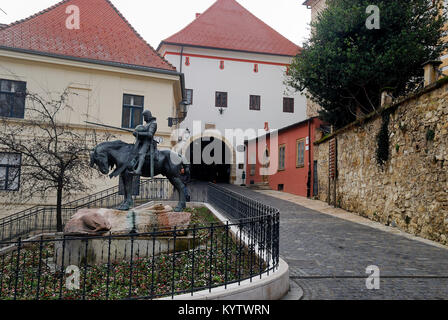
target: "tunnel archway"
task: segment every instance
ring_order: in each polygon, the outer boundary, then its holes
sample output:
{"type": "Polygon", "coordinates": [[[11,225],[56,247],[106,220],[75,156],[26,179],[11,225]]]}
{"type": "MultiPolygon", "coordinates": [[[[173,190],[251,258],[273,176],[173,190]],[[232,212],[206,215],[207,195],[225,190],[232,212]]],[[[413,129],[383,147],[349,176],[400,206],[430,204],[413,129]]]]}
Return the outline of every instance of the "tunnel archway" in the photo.
{"type": "Polygon", "coordinates": [[[211,136],[207,136],[194,139],[187,147],[185,154],[190,163],[191,179],[194,181],[201,181],[223,183],[230,183],[231,179],[231,167],[233,152],[223,140],[217,137],[211,136]]]}

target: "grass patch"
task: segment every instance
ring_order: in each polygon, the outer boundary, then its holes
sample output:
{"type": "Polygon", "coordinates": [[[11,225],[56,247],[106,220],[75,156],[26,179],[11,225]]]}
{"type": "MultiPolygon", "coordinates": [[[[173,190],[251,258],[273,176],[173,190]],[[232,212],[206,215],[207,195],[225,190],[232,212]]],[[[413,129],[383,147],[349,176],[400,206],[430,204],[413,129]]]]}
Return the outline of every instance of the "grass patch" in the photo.
{"type": "Polygon", "coordinates": [[[190,212],[192,214],[191,217],[191,226],[195,225],[204,227],[209,225],[212,223],[220,223],[220,220],[219,220],[215,217],[211,211],[204,207],[199,207],[201,208],[189,208],[185,209],[186,212],[190,212]]]}

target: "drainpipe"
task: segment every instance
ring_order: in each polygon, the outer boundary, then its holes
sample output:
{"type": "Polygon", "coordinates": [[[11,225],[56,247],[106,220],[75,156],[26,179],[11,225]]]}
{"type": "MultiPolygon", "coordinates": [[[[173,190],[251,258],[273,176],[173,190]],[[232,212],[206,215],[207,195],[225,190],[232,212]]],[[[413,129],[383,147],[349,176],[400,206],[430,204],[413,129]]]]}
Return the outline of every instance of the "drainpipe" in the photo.
{"type": "Polygon", "coordinates": [[[180,61],[180,68],[179,72],[182,73],[183,61],[183,56],[184,46],[181,46],[180,61]]]}
{"type": "Polygon", "coordinates": [[[307,189],[307,197],[310,198],[311,198],[311,171],[312,173],[311,166],[311,119],[312,118],[308,119],[308,170],[307,189]]]}

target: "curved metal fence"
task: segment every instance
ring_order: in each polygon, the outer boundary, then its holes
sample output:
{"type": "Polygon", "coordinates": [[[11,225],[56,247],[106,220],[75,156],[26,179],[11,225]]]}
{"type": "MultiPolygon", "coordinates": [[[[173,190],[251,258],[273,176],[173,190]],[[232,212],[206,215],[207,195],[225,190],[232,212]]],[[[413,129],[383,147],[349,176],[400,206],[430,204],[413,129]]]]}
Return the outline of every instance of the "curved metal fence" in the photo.
{"type": "MultiPolygon", "coordinates": [[[[6,241],[33,234],[56,231],[56,206],[38,206],[20,212],[4,218],[0,220],[0,241],[6,241]]],[[[82,208],[110,208],[118,206],[123,199],[119,192],[119,187],[117,186],[112,188],[99,192],[77,200],[69,202],[64,204],[62,210],[62,223],[65,224],[76,211],[82,208]]],[[[172,186],[167,179],[159,178],[149,180],[145,180],[140,183],[138,195],[134,196],[134,201],[138,203],[143,201],[156,200],[154,201],[165,200],[174,200],[178,198],[177,193],[175,193],[172,186]]]]}
{"type": "Polygon", "coordinates": [[[27,300],[56,300],[67,299],[90,300],[141,299],[153,299],[197,292],[244,281],[260,277],[264,273],[276,272],[279,261],[279,214],[278,210],[238,194],[220,186],[209,184],[200,190],[194,198],[206,195],[200,202],[207,202],[229,218],[227,222],[217,221],[210,223],[195,223],[184,229],[154,230],[148,233],[86,237],[74,237],[58,234],[48,237],[41,235],[25,240],[0,242],[4,246],[0,251],[0,299],[27,300]]]}

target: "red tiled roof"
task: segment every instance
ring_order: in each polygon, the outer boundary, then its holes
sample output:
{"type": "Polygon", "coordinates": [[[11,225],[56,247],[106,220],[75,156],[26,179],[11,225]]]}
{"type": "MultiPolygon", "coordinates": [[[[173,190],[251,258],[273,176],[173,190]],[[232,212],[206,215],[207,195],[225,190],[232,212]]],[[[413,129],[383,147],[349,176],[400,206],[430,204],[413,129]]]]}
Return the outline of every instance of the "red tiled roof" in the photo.
{"type": "Polygon", "coordinates": [[[177,33],[162,41],[161,45],[165,43],[179,44],[233,50],[280,55],[294,56],[300,51],[300,47],[290,41],[256,17],[234,0],[217,0],[213,5],[186,27],[177,33]]]}
{"type": "Polygon", "coordinates": [[[18,21],[0,29],[0,46],[63,56],[130,65],[175,71],[173,66],[159,55],[132,27],[109,0],[65,0],[26,19],[18,21]],[[66,21],[70,14],[66,13],[67,7],[71,5],[79,6],[80,14],[80,30],[69,30],[66,26],[66,21]]]}

